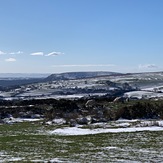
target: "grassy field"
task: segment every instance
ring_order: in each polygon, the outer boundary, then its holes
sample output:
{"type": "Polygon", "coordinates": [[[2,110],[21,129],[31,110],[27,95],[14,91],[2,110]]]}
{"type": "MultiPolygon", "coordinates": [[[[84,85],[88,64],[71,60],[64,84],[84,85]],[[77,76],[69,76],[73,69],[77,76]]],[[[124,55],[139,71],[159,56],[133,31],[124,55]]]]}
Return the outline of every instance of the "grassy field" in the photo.
{"type": "Polygon", "coordinates": [[[0,162],[72,162],[81,163],[99,162],[103,163],[108,162],[125,162],[129,163],[136,162],[163,162],[163,131],[152,132],[148,132],[124,133],[109,133],[92,135],[72,136],[51,135],[46,131],[53,130],[59,126],[47,126],[43,125],[39,122],[24,122],[22,123],[16,123],[11,125],[5,124],[0,126],[0,162]]]}

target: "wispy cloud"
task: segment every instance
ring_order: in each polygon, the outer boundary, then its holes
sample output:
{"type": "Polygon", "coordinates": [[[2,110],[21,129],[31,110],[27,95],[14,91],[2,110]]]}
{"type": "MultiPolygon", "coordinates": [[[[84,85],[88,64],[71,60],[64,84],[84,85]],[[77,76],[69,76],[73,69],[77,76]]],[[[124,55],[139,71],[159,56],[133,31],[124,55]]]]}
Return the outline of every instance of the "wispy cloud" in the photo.
{"type": "Polygon", "coordinates": [[[60,52],[56,52],[54,51],[47,54],[44,54],[44,52],[35,52],[30,54],[30,55],[35,56],[56,56],[64,54],[65,53],[60,52]]]}
{"type": "Polygon", "coordinates": [[[1,51],[0,50],[0,55],[7,54],[5,52],[1,51]]]}
{"type": "Polygon", "coordinates": [[[112,67],[117,65],[111,64],[87,64],[79,65],[75,65],[71,64],[73,65],[53,65],[53,67],[112,67]]]}
{"type": "Polygon", "coordinates": [[[15,62],[17,60],[14,58],[9,58],[4,61],[8,62],[15,62]]]}
{"type": "Polygon", "coordinates": [[[23,54],[23,52],[22,51],[18,51],[16,52],[12,52],[8,53],[13,55],[16,54],[23,54]]]}
{"type": "Polygon", "coordinates": [[[143,65],[139,65],[139,69],[155,69],[159,67],[154,64],[145,64],[143,65]]]}
{"type": "Polygon", "coordinates": [[[42,52],[33,52],[35,53],[31,53],[30,55],[35,56],[43,56],[45,54],[42,52]]]}
{"type": "Polygon", "coordinates": [[[56,51],[49,53],[44,56],[55,56],[65,54],[61,52],[54,52],[56,51]]]}
{"type": "Polygon", "coordinates": [[[23,54],[23,52],[22,51],[12,52],[8,52],[0,51],[0,55],[7,54],[15,55],[16,54],[23,54]]]}

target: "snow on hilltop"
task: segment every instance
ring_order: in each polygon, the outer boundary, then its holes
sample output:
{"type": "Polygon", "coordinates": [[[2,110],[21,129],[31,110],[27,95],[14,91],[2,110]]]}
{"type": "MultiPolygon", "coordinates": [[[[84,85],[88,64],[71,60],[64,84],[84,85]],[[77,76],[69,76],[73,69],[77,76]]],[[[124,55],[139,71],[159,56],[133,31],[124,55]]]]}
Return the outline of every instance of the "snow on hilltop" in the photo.
{"type": "Polygon", "coordinates": [[[53,74],[47,77],[46,79],[47,81],[51,80],[50,81],[57,80],[61,80],[76,79],[88,78],[95,77],[105,76],[112,75],[117,75],[121,73],[111,72],[97,71],[99,72],[70,72],[57,74],[53,74]]]}

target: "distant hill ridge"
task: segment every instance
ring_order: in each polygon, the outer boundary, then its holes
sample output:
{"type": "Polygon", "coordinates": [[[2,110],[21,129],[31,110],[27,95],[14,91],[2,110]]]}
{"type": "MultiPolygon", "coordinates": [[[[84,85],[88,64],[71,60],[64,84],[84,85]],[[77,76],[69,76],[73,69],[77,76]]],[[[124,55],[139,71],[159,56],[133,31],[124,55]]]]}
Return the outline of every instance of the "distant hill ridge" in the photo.
{"type": "Polygon", "coordinates": [[[114,75],[119,75],[122,73],[112,72],[99,71],[95,72],[71,72],[56,74],[52,74],[45,79],[47,81],[59,80],[63,80],[78,79],[88,78],[97,77],[103,76],[114,75]]]}

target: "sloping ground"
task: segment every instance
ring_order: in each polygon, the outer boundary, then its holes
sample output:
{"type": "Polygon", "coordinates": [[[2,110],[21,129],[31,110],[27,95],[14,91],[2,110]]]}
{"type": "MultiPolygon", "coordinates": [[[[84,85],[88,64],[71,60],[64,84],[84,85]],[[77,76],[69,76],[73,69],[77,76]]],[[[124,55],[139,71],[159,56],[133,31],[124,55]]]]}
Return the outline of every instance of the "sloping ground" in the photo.
{"type": "Polygon", "coordinates": [[[133,94],[131,91],[141,91],[139,92],[134,92],[138,94],[134,97],[138,98],[158,98],[162,97],[163,74],[162,72],[152,73],[148,73],[126,74],[122,74],[110,72],[70,72],[72,73],[53,74],[49,76],[44,80],[38,79],[26,79],[16,80],[18,79],[10,80],[0,80],[0,99],[16,99],[47,98],[67,98],[67,95],[77,95],[77,97],[83,97],[88,96],[94,94],[94,95],[104,93],[111,95],[123,96],[123,93],[128,92],[130,98],[130,92],[133,94]]]}
{"type": "Polygon", "coordinates": [[[145,99],[156,98],[162,98],[163,96],[163,92],[158,92],[157,94],[157,92],[142,90],[144,91],[131,91],[124,94],[124,96],[126,96],[130,98],[140,99],[145,98],[143,99],[147,98],[145,99]]]}
{"type": "Polygon", "coordinates": [[[145,73],[136,73],[124,74],[112,77],[112,76],[109,77],[111,81],[119,83],[122,83],[126,82],[132,85],[134,85],[142,89],[143,88],[156,87],[161,84],[163,84],[163,72],[149,72],[145,73]]]}
{"type": "Polygon", "coordinates": [[[27,119],[9,118],[9,124],[0,124],[0,162],[49,162],[47,161],[56,162],[73,162],[77,163],[88,162],[105,162],[122,162],[126,163],[133,162],[162,162],[163,158],[163,141],[162,137],[163,131],[163,125],[162,121],[158,120],[147,121],[134,119],[135,120],[128,120],[120,119],[117,121],[109,121],[112,119],[117,119],[121,116],[132,118],[141,117],[141,118],[148,117],[157,117],[161,115],[163,106],[162,100],[158,101],[153,101],[147,100],[143,101],[121,102],[108,102],[114,99],[103,98],[105,99],[97,98],[92,101],[93,103],[86,107],[85,105],[88,99],[81,99],[76,101],[62,100],[56,100],[52,99],[46,100],[29,100],[25,101],[21,100],[11,101],[0,101],[1,111],[6,111],[13,114],[16,113],[22,115],[22,112],[29,116],[37,114],[44,115],[51,123],[46,123],[40,116],[40,121],[34,122],[32,118],[27,120],[32,122],[25,122],[27,119]],[[97,113],[97,119],[99,115],[108,117],[108,122],[104,123],[90,123],[82,126],[78,126],[70,128],[68,123],[65,120],[63,124],[57,124],[59,121],[53,118],[57,118],[71,115],[71,117],[67,117],[67,121],[71,118],[75,118],[80,115],[84,116],[95,116],[97,113]]]}
{"type": "Polygon", "coordinates": [[[47,130],[56,129],[59,127],[62,128],[62,126],[42,126],[39,122],[31,123],[27,122],[10,125],[0,125],[0,162],[52,162],[75,162],[73,163],[91,162],[95,163],[98,162],[105,163],[109,162],[114,163],[120,162],[129,163],[156,162],[161,163],[163,159],[163,141],[162,137],[163,131],[151,132],[147,131],[137,132],[132,132],[124,133],[126,132],[116,133],[107,133],[92,135],[80,135],[70,136],[54,135],[50,135],[46,133],[47,130]]]}
{"type": "Polygon", "coordinates": [[[47,77],[45,80],[46,81],[62,80],[65,80],[78,79],[90,78],[103,76],[114,75],[118,75],[122,73],[111,72],[99,71],[95,72],[70,72],[57,74],[53,74],[47,77]]]}
{"type": "Polygon", "coordinates": [[[25,78],[21,79],[22,78],[18,79],[17,78],[15,79],[9,79],[11,80],[5,79],[7,80],[1,79],[0,82],[0,91],[3,90],[7,90],[13,88],[11,89],[18,88],[22,85],[36,83],[40,82],[44,79],[42,78],[33,78],[23,79],[25,78]]]}

